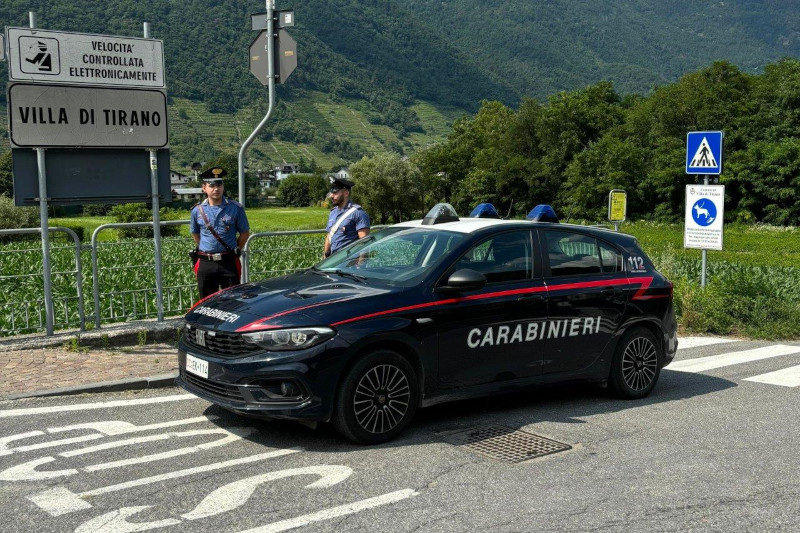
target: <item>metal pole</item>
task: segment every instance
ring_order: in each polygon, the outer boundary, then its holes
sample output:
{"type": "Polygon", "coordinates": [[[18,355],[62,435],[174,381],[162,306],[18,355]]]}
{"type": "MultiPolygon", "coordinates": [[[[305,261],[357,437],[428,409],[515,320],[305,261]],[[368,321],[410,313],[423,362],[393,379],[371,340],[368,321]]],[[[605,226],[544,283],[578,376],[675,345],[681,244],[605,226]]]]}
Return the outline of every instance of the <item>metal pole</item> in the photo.
{"type": "MultiPolygon", "coordinates": [[[[164,322],[163,290],[162,267],[162,255],[160,227],[160,206],[158,188],[158,170],[157,149],[149,149],[151,176],[151,195],[154,239],[155,261],[157,321],[164,322]]],[[[151,38],[150,23],[145,21],[143,25],[144,38],[151,38]]]]}
{"type": "Polygon", "coordinates": [[[54,327],[54,311],[52,293],[50,252],[48,224],[47,186],[46,181],[45,148],[36,148],[37,156],[39,187],[40,221],[41,235],[43,258],[43,268],[44,290],[46,321],[46,335],[53,335],[54,327]]]}
{"type": "MultiPolygon", "coordinates": [[[[51,271],[48,218],[47,190],[46,179],[45,152],[45,148],[36,148],[39,186],[40,224],[43,258],[43,276],[46,322],[46,335],[53,335],[54,329],[54,310],[52,294],[51,271]]],[[[29,20],[30,28],[36,28],[37,23],[35,11],[29,13],[29,20]]]]}
{"type": "MultiPolygon", "coordinates": [[[[707,260],[707,250],[703,248],[701,252],[702,258],[701,285],[701,287],[706,287],[707,260]]],[[[704,175],[704,185],[709,185],[709,179],[708,175],[704,175]]]]}
{"type": "Polygon", "coordinates": [[[244,156],[247,149],[264,126],[270,117],[273,111],[275,96],[274,47],[274,34],[273,13],[275,4],[274,0],[266,0],[267,18],[267,30],[269,37],[267,41],[268,81],[269,107],[266,115],[242,145],[239,152],[238,161],[239,201],[244,207],[245,203],[245,185],[244,156]]]}

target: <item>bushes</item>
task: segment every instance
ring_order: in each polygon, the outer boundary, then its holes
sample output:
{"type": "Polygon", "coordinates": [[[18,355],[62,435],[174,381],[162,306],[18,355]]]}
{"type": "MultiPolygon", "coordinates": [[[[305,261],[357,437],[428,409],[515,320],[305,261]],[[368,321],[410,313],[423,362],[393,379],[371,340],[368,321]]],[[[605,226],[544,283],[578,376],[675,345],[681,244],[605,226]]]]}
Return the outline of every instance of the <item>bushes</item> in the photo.
{"type": "MultiPolygon", "coordinates": [[[[39,228],[40,224],[39,210],[34,207],[16,207],[12,199],[4,195],[0,195],[0,229],[39,228]]],[[[35,233],[30,234],[4,236],[0,238],[0,242],[7,242],[25,240],[40,239],[39,235],[35,233]]]]}
{"type": "Polygon", "coordinates": [[[315,204],[324,199],[327,192],[327,187],[325,181],[321,176],[300,174],[293,174],[281,181],[278,190],[278,198],[288,206],[297,207],[306,207],[315,204]]]}
{"type": "MultiPolygon", "coordinates": [[[[152,208],[144,204],[121,204],[113,207],[110,211],[110,215],[114,218],[115,222],[121,223],[138,222],[152,222],[152,208]]],[[[119,230],[120,238],[153,238],[153,231],[152,227],[134,227],[132,228],[123,228],[119,230]]],[[[167,208],[161,208],[159,212],[161,220],[180,220],[186,218],[186,212],[167,208]]],[[[175,236],[179,235],[179,226],[166,226],[161,228],[161,233],[162,237],[175,236]]]]}

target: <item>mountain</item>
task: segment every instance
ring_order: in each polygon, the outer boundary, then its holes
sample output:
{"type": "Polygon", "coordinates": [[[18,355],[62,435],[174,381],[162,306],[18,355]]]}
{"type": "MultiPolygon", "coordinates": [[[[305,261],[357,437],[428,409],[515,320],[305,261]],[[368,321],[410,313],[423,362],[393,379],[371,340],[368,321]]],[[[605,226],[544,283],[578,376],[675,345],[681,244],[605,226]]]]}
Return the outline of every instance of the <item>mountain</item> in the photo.
{"type": "MultiPolygon", "coordinates": [[[[277,9],[295,8],[297,26],[290,31],[298,43],[298,68],[279,90],[275,116],[253,148],[257,166],[299,155],[332,164],[355,160],[362,154],[383,150],[406,151],[442,138],[447,123],[463,112],[475,112],[483,99],[498,100],[515,107],[524,96],[543,99],[559,91],[576,89],[599,80],[611,80],[619,93],[643,93],[720,58],[732,62],[747,72],[760,72],[764,65],[785,56],[800,56],[800,11],[796,2],[750,1],[708,3],[688,0],[632,0],[625,2],[584,0],[298,0],[278,3],[277,9]],[[299,146],[298,150],[281,151],[277,146],[299,146]]],[[[7,0],[0,5],[0,20],[10,26],[27,26],[29,10],[37,13],[39,27],[57,30],[140,36],[144,20],[151,23],[153,37],[164,40],[168,93],[171,99],[171,139],[174,166],[181,167],[195,159],[210,159],[221,152],[234,150],[264,114],[266,90],[248,71],[248,46],[257,33],[250,31],[249,14],[265,10],[263,2],[230,0],[7,0]]],[[[5,64],[0,64],[0,76],[6,75],[5,64]]]]}

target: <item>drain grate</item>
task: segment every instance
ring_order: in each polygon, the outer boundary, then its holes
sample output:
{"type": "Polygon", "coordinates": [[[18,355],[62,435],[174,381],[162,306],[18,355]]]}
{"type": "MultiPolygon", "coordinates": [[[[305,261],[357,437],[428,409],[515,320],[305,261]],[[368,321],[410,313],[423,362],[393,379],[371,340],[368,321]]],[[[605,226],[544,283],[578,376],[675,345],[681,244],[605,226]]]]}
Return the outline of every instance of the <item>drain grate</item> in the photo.
{"type": "Polygon", "coordinates": [[[572,446],[529,433],[502,426],[482,426],[452,433],[441,436],[445,441],[479,454],[496,460],[511,463],[516,463],[564,451],[570,450],[572,446]]]}

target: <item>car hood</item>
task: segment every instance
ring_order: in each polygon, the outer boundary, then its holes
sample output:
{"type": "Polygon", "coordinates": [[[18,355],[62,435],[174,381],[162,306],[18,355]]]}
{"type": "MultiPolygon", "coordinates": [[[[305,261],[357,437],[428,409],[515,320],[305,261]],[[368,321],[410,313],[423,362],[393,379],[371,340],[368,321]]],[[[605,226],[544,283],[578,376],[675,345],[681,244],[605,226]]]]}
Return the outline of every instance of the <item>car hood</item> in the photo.
{"type": "Polygon", "coordinates": [[[200,303],[186,314],[186,321],[193,325],[223,331],[250,331],[283,327],[332,324],[349,309],[371,300],[381,300],[393,292],[391,288],[371,286],[334,275],[322,275],[309,271],[305,271],[255,283],[239,285],[219,292],[200,303]]]}

